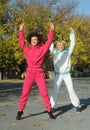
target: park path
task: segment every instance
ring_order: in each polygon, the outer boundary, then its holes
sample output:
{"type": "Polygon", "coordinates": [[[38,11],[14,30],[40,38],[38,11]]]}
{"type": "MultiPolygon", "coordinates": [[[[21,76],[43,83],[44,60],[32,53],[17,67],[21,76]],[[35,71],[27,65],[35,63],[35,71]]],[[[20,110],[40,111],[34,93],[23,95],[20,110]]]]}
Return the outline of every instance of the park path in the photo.
{"type": "MultiPolygon", "coordinates": [[[[90,78],[73,78],[73,82],[75,90],[82,104],[83,102],[87,108],[83,109],[81,113],[77,113],[75,112],[75,108],[71,105],[67,90],[64,83],[62,83],[62,86],[59,93],[58,100],[56,106],[56,112],[53,114],[57,117],[56,118],[55,120],[50,120],[47,114],[48,113],[43,112],[45,111],[45,107],[44,106],[38,90],[36,84],[34,84],[32,89],[31,94],[29,98],[23,115],[23,119],[19,121],[16,120],[17,108],[17,104],[18,104],[21,92],[21,89],[23,81],[18,80],[14,81],[4,81],[0,82],[0,130],[43,130],[89,130],[90,128],[90,78]]],[[[52,91],[53,84],[53,80],[47,80],[49,95],[51,95],[52,91]]]]}

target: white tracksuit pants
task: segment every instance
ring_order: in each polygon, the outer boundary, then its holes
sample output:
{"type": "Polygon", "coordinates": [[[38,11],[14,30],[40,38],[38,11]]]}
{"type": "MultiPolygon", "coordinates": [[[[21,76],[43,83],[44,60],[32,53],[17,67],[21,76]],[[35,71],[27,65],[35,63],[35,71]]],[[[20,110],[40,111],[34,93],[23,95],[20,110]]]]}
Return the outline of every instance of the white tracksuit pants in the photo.
{"type": "Polygon", "coordinates": [[[55,77],[54,84],[53,93],[50,99],[52,107],[52,109],[55,105],[59,91],[62,81],[64,80],[65,83],[67,87],[69,94],[71,102],[75,107],[79,107],[80,106],[80,102],[74,90],[72,81],[70,73],[61,75],[56,74],[55,77]]]}

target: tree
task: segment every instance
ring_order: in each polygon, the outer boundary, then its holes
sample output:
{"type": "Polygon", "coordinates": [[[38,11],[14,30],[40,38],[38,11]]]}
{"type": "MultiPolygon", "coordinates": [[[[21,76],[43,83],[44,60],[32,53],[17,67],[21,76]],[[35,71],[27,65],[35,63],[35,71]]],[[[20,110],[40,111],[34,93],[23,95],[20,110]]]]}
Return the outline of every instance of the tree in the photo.
{"type": "Polygon", "coordinates": [[[90,44],[90,36],[89,38],[90,32],[89,33],[90,25],[90,18],[86,17],[76,17],[78,16],[74,17],[73,21],[73,25],[74,25],[76,29],[75,28],[76,32],[76,48],[75,46],[74,52],[72,56],[72,64],[77,67],[78,65],[80,69],[81,67],[82,69],[83,70],[87,70],[85,69],[89,68],[90,62],[90,52],[89,50],[90,46],[89,42],[90,44]]]}
{"type": "MultiPolygon", "coordinates": [[[[10,0],[1,0],[0,3],[0,65],[1,69],[5,70],[6,71],[18,70],[20,69],[21,71],[25,69],[26,65],[25,58],[21,49],[20,48],[18,41],[18,34],[19,24],[22,22],[26,23],[25,24],[25,29],[24,27],[25,33],[25,37],[26,37],[28,33],[37,32],[38,32],[43,35],[43,44],[46,40],[50,22],[53,22],[55,26],[55,31],[54,40],[53,38],[54,43],[59,40],[64,40],[68,43],[67,46],[70,42],[69,37],[69,32],[70,34],[69,28],[70,26],[74,26],[76,35],[76,46],[72,55],[72,65],[76,67],[76,66],[80,65],[81,67],[83,64],[83,68],[90,65],[90,55],[89,50],[90,44],[89,46],[90,39],[89,34],[90,36],[90,18],[88,17],[83,17],[75,14],[75,10],[78,4],[78,2],[74,0],[73,1],[67,0],[60,1],[56,0],[49,0],[51,1],[45,0],[17,0],[10,2],[10,0]],[[14,1],[14,5],[13,7],[13,3],[14,1]]],[[[45,60],[44,65],[45,70],[49,70],[53,69],[52,55],[49,52],[46,56],[45,60]],[[45,65],[48,64],[48,67],[45,65]]],[[[28,43],[26,39],[27,45],[28,43]]]]}
{"type": "Polygon", "coordinates": [[[9,16],[8,18],[9,14],[9,5],[8,4],[10,0],[3,0],[5,1],[1,0],[0,3],[0,70],[2,73],[2,80],[3,78],[3,71],[6,66],[5,65],[6,60],[5,56],[7,51],[6,50],[6,45],[5,41],[6,37],[6,34],[8,30],[6,29],[4,25],[9,22],[8,20],[9,16]]]}

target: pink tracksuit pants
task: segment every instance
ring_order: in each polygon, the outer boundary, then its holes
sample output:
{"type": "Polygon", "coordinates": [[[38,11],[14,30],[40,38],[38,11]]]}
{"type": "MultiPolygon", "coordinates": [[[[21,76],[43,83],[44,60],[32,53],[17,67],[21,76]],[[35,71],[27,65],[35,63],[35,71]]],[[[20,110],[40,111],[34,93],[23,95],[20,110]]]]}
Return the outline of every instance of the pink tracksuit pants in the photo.
{"type": "Polygon", "coordinates": [[[23,85],[22,92],[20,99],[20,101],[18,105],[18,109],[21,111],[24,109],[28,98],[30,96],[30,92],[33,85],[34,81],[36,81],[38,87],[42,98],[46,108],[46,110],[50,111],[51,109],[50,99],[48,93],[48,91],[45,78],[44,77],[43,69],[42,68],[38,68],[34,67],[36,68],[27,68],[26,73],[26,74],[23,85]]]}

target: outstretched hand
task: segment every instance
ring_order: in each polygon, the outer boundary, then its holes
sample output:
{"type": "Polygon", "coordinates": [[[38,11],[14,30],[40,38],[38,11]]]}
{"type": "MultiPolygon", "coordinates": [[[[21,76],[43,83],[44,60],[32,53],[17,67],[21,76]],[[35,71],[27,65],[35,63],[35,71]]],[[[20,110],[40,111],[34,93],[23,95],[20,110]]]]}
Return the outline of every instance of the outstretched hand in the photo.
{"type": "Polygon", "coordinates": [[[54,30],[54,24],[52,23],[50,23],[50,29],[53,30],[54,30]]]}
{"type": "Polygon", "coordinates": [[[24,23],[21,23],[19,27],[19,30],[22,31],[24,27],[24,23]]]}

